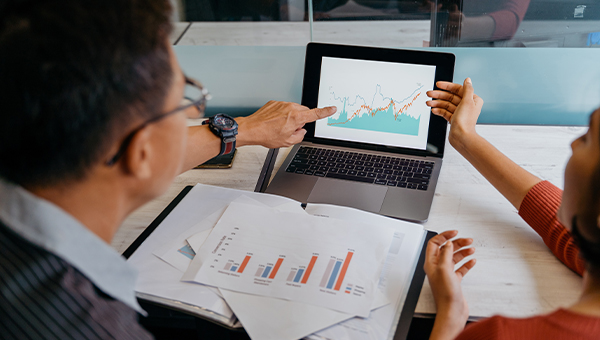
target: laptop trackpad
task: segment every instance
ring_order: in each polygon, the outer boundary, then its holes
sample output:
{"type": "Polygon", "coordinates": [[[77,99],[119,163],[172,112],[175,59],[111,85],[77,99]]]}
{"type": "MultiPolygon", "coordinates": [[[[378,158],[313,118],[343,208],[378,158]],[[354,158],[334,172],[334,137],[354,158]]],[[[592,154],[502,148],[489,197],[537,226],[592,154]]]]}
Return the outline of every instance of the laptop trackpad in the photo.
{"type": "Polygon", "coordinates": [[[372,212],[378,213],[383,203],[387,190],[387,186],[382,186],[357,182],[336,180],[324,178],[319,178],[316,183],[307,200],[308,203],[322,203],[333,204],[351,207],[372,212]]]}

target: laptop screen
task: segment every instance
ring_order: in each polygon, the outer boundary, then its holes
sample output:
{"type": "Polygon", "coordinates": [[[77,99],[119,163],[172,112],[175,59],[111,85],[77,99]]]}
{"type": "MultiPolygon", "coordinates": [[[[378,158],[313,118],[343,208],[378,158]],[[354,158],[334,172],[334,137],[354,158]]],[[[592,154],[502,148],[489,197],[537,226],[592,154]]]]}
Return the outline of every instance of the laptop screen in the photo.
{"type": "Polygon", "coordinates": [[[329,57],[323,56],[321,60],[318,100],[317,107],[336,106],[338,111],[331,117],[317,121],[315,126],[314,137],[415,149],[425,150],[427,146],[430,116],[430,109],[425,103],[428,99],[425,92],[434,88],[436,73],[436,65],[429,65],[329,57]]]}

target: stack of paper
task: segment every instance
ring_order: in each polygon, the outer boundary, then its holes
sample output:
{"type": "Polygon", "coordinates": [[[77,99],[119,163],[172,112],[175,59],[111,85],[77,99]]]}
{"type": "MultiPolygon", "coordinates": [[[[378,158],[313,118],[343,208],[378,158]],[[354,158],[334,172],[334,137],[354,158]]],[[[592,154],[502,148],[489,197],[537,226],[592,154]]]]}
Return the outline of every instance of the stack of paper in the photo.
{"type": "Polygon", "coordinates": [[[136,291],[145,295],[157,296],[204,308],[231,320],[236,315],[252,339],[296,339],[309,336],[317,339],[330,338],[367,339],[387,337],[395,321],[396,312],[403,304],[425,232],[421,226],[391,219],[349,208],[326,205],[309,205],[305,212],[298,202],[277,196],[197,185],[131,257],[130,261],[141,271],[136,291]]]}

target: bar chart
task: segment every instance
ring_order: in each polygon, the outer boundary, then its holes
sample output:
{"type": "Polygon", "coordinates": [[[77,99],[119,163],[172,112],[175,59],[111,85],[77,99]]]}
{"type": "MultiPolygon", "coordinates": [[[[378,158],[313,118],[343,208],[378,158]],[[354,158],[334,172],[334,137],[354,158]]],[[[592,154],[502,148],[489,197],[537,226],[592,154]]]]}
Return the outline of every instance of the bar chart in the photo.
{"type": "Polygon", "coordinates": [[[246,267],[252,256],[252,254],[248,253],[240,264],[233,261],[234,260],[229,260],[225,265],[223,269],[227,271],[235,272],[239,273],[243,273],[246,267]]]}
{"type": "MultiPolygon", "coordinates": [[[[332,292],[342,292],[349,293],[353,289],[351,284],[344,285],[344,281],[351,267],[355,250],[351,248],[331,247],[325,251],[309,253],[305,251],[303,256],[296,256],[292,259],[287,259],[286,251],[290,251],[283,240],[271,235],[269,239],[241,233],[240,228],[236,227],[231,232],[223,236],[216,249],[216,256],[210,268],[219,269],[218,263],[224,262],[220,258],[226,258],[225,263],[220,265],[220,273],[229,275],[233,273],[238,274],[245,274],[244,277],[251,276],[254,281],[259,280],[261,285],[276,285],[284,283],[291,287],[297,288],[308,285],[332,292]],[[240,252],[240,244],[243,250],[251,250],[246,252],[240,252]],[[247,271],[250,262],[251,272],[247,271]],[[284,274],[279,273],[284,270],[284,274]]],[[[317,290],[320,294],[325,291],[317,290]]]]}
{"type": "Polygon", "coordinates": [[[285,256],[281,255],[277,260],[275,264],[271,263],[268,263],[265,265],[260,264],[255,274],[255,277],[258,277],[271,279],[275,279],[280,267],[284,260],[285,256]]]}
{"type": "Polygon", "coordinates": [[[329,261],[326,268],[325,272],[321,280],[319,285],[321,288],[332,289],[336,291],[339,291],[342,285],[353,255],[354,255],[354,251],[349,251],[344,259],[332,257],[329,261]]]}
{"type": "Polygon", "coordinates": [[[286,279],[287,282],[291,282],[305,284],[307,283],[309,279],[315,264],[318,258],[318,253],[313,253],[313,255],[308,265],[309,266],[300,266],[297,268],[292,268],[286,279]]]}
{"type": "Polygon", "coordinates": [[[369,315],[370,308],[393,232],[387,229],[378,235],[360,225],[353,227],[351,223],[322,218],[318,219],[297,213],[276,212],[271,210],[261,211],[260,207],[239,205],[232,203],[220,220],[225,222],[230,218],[236,221],[216,225],[201,249],[202,264],[194,278],[195,282],[230,290],[252,294],[305,302],[365,317],[369,315]],[[290,219],[308,219],[302,228],[294,227],[288,223],[290,219]],[[282,214],[281,220],[267,227],[264,221],[277,215],[282,214]],[[248,216],[256,215],[255,224],[248,223],[248,216]]]}

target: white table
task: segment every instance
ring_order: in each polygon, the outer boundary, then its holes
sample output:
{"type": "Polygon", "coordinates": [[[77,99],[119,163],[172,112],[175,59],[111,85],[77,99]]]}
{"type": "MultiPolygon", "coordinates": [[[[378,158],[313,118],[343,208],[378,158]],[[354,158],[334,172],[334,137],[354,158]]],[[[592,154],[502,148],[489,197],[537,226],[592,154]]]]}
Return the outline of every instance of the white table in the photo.
{"type": "MultiPolygon", "coordinates": [[[[523,317],[547,312],[573,303],[579,296],[581,279],[556,259],[544,244],[539,236],[522,221],[513,207],[468,163],[448,144],[429,220],[425,225],[428,229],[438,231],[457,229],[461,236],[474,238],[477,251],[477,265],[464,279],[463,288],[470,307],[470,314],[473,319],[499,314],[516,317],[523,317]]],[[[569,143],[586,130],[581,127],[520,126],[481,125],[476,129],[486,138],[512,159],[536,175],[561,187],[563,170],[570,153],[569,143]]],[[[112,246],[122,253],[133,241],[186,185],[201,183],[253,191],[267,152],[264,147],[240,147],[232,169],[224,170],[191,170],[180,175],[165,194],[142,207],[129,217],[113,239],[112,246]]],[[[435,313],[435,306],[428,283],[425,282],[416,310],[421,315],[435,313]]],[[[274,169],[280,166],[289,149],[281,150],[274,169]]]]}
{"type": "MultiPolygon", "coordinates": [[[[304,46],[311,41],[309,22],[193,22],[176,45],[210,45],[233,46],[304,46]]],[[[429,41],[430,31],[430,20],[392,20],[390,21],[316,21],[313,26],[313,41],[320,42],[371,46],[404,47],[423,47],[423,41],[429,41]]]]}
{"type": "Polygon", "coordinates": [[[169,37],[169,40],[172,45],[176,45],[189,28],[191,24],[190,22],[177,22],[173,23],[173,29],[169,37]]]}

